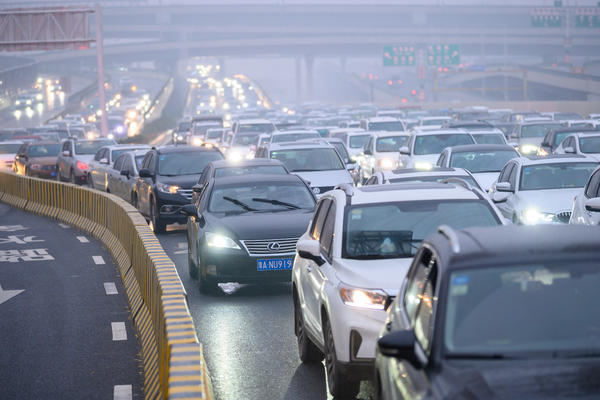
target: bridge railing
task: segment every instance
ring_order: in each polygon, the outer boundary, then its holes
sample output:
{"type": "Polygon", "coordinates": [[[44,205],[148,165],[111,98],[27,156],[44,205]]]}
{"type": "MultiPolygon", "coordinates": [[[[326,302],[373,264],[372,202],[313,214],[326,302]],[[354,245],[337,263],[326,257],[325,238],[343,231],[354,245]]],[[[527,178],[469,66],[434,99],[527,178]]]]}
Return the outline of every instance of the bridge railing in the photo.
{"type": "Polygon", "coordinates": [[[107,246],[115,260],[125,287],[132,317],[141,341],[144,367],[144,394],[146,399],[168,399],[172,398],[213,399],[212,390],[202,351],[187,304],[186,293],[173,263],[164,251],[144,219],[135,208],[118,197],[75,185],[21,176],[0,171],[0,201],[33,213],[60,220],[89,233],[107,246]]]}

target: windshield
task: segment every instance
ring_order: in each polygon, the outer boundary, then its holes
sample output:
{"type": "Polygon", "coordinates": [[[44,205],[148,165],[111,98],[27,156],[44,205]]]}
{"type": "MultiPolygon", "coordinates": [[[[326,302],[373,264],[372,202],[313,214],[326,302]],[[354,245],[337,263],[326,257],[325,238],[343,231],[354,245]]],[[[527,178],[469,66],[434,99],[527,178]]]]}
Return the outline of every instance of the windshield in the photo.
{"type": "Polygon", "coordinates": [[[81,155],[92,155],[96,153],[101,147],[106,146],[113,145],[114,143],[113,141],[109,140],[84,141],[78,141],[74,141],[75,149],[75,153],[81,155]]]}
{"type": "Polygon", "coordinates": [[[299,140],[310,139],[320,138],[320,135],[317,133],[297,133],[293,134],[283,134],[273,135],[271,139],[271,143],[290,142],[294,142],[299,140]]]}
{"type": "Polygon", "coordinates": [[[256,165],[258,166],[235,167],[219,168],[215,170],[215,177],[237,176],[241,175],[258,174],[287,174],[287,172],[283,166],[263,165],[256,165]]]}
{"type": "Polygon", "coordinates": [[[421,135],[416,137],[414,148],[414,155],[439,154],[447,147],[469,144],[473,144],[474,142],[471,136],[467,134],[440,134],[436,135],[421,135]]]}
{"type": "Polygon", "coordinates": [[[421,125],[424,126],[440,126],[444,124],[449,121],[447,118],[442,118],[440,119],[426,119],[422,120],[421,125]]]}
{"type": "Polygon", "coordinates": [[[554,115],[554,119],[557,120],[579,120],[584,118],[579,114],[575,113],[557,113],[555,114],[554,115]]]}
{"type": "Polygon", "coordinates": [[[271,158],[281,161],[291,172],[300,171],[314,171],[337,170],[344,169],[344,165],[341,160],[336,150],[332,148],[312,148],[308,149],[275,150],[271,152],[271,158]]]}
{"type": "Polygon", "coordinates": [[[556,147],[569,135],[573,133],[574,132],[566,132],[562,133],[555,133],[554,142],[554,147],[556,147]]]}
{"type": "Polygon", "coordinates": [[[572,357],[589,355],[600,351],[600,307],[595,306],[597,299],[597,289],[600,284],[600,265],[596,262],[550,262],[534,264],[461,270],[450,274],[446,308],[444,344],[447,355],[499,358],[527,354],[557,357],[572,357]]]}
{"type": "Polygon", "coordinates": [[[262,182],[251,184],[240,184],[236,186],[216,187],[213,191],[210,200],[208,211],[223,213],[238,212],[261,211],[282,211],[296,209],[300,209],[313,210],[315,203],[313,197],[307,187],[301,183],[262,182]]]}
{"type": "Polygon", "coordinates": [[[122,148],[124,149],[113,150],[112,153],[112,160],[116,160],[117,157],[122,154],[128,152],[133,151],[138,149],[132,148],[122,148]]]}
{"type": "Polygon", "coordinates": [[[405,145],[409,136],[394,136],[392,137],[381,137],[376,140],[376,152],[398,152],[399,148],[405,145]]]}
{"type": "Polygon", "coordinates": [[[452,153],[450,163],[450,167],[466,169],[472,173],[495,172],[500,172],[507,162],[513,158],[519,157],[518,152],[511,150],[496,150],[494,151],[480,151],[466,152],[452,153]]]}
{"type": "Polygon", "coordinates": [[[247,146],[256,145],[259,137],[260,133],[255,133],[257,134],[242,134],[244,135],[236,134],[234,137],[232,142],[232,146],[247,146]]]}
{"type": "Polygon", "coordinates": [[[216,130],[208,129],[206,134],[206,138],[209,139],[220,139],[222,136],[222,131],[220,130],[216,130]]]}
{"type": "Polygon", "coordinates": [[[424,176],[414,177],[400,178],[390,179],[388,183],[394,183],[417,182],[441,182],[449,178],[456,178],[461,179],[467,182],[472,186],[481,189],[479,185],[471,176],[467,175],[433,175],[429,176],[424,176]]]}
{"type": "Polygon", "coordinates": [[[189,122],[183,122],[179,123],[178,127],[178,131],[180,132],[189,131],[191,126],[191,122],[187,121],[189,122]]]}
{"type": "Polygon", "coordinates": [[[189,151],[185,152],[160,154],[159,157],[158,171],[159,175],[165,175],[170,176],[182,175],[201,174],[204,169],[209,162],[223,159],[221,153],[214,151],[189,151]]]}
{"type": "Polygon", "coordinates": [[[135,159],[136,166],[139,171],[142,168],[142,164],[145,157],[146,156],[142,155],[140,156],[136,156],[135,159]]]}
{"type": "Polygon", "coordinates": [[[596,154],[600,153],[600,136],[595,136],[593,137],[583,137],[579,138],[579,144],[581,152],[587,154],[596,154]]]}
{"type": "Polygon", "coordinates": [[[506,142],[504,135],[501,133],[497,133],[499,134],[472,134],[473,137],[476,143],[481,144],[505,144],[506,142]]]}
{"type": "Polygon", "coordinates": [[[275,130],[273,124],[268,123],[270,124],[241,124],[238,126],[237,133],[248,133],[252,132],[263,133],[271,133],[275,130]]]}
{"type": "Polygon", "coordinates": [[[20,143],[15,143],[13,144],[7,143],[5,144],[0,144],[0,154],[16,154],[18,150],[22,144],[20,143]]]}
{"type": "Polygon", "coordinates": [[[61,144],[48,144],[46,145],[36,145],[30,146],[29,151],[29,157],[57,157],[60,150],[61,144]]]}
{"type": "Polygon", "coordinates": [[[500,223],[490,207],[484,200],[424,200],[422,201],[408,201],[393,203],[382,203],[349,207],[346,212],[345,220],[346,224],[344,236],[344,257],[358,259],[383,258],[405,258],[414,256],[422,240],[437,229],[441,225],[448,225],[456,229],[475,226],[494,226],[500,223]]]}
{"type": "Polygon", "coordinates": [[[536,124],[534,125],[523,125],[521,128],[521,137],[525,138],[538,137],[543,137],[551,130],[560,127],[560,125],[554,124],[536,124]]]}
{"type": "Polygon", "coordinates": [[[585,186],[589,177],[593,171],[598,165],[597,163],[581,162],[583,163],[561,163],[526,166],[522,168],[521,175],[520,190],[527,190],[562,189],[565,188],[579,188],[585,186]]]}
{"type": "Polygon", "coordinates": [[[204,135],[207,131],[207,130],[211,128],[219,127],[222,126],[218,123],[209,123],[203,122],[205,123],[194,124],[192,128],[192,134],[195,135],[204,135]]]}
{"type": "Polygon", "coordinates": [[[404,131],[404,127],[401,121],[390,121],[386,122],[372,122],[368,123],[369,131],[404,131]]]}
{"type": "Polygon", "coordinates": [[[350,136],[349,140],[349,144],[350,148],[363,148],[369,139],[371,135],[353,135],[355,136],[350,136]]]}

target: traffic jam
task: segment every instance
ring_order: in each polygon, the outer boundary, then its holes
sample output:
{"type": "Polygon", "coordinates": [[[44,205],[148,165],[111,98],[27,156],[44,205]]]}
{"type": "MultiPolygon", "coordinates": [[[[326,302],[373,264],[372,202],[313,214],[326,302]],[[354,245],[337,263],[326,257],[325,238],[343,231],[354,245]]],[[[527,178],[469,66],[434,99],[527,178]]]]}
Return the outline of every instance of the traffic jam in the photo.
{"type": "Polygon", "coordinates": [[[413,106],[379,107],[369,103],[340,106],[309,104],[282,106],[274,103],[246,76],[218,77],[216,66],[191,63],[187,70],[188,99],[184,115],[159,144],[121,143],[138,132],[139,116],[150,108],[149,94],[136,92],[131,79],[122,79],[116,87],[110,104],[115,121],[108,137],[100,137],[95,113],[67,115],[38,128],[1,131],[0,153],[2,167],[14,173],[82,185],[118,196],[134,206],[146,219],[158,238],[185,232],[186,281],[191,281],[205,297],[226,296],[230,283],[267,288],[272,284],[288,286],[292,324],[285,330],[295,338],[297,356],[303,365],[324,365],[324,383],[331,398],[356,398],[366,380],[375,398],[552,398],[576,394],[584,398],[600,397],[600,309],[593,307],[600,282],[598,228],[600,217],[600,115],[474,107],[436,110],[413,106]]]}

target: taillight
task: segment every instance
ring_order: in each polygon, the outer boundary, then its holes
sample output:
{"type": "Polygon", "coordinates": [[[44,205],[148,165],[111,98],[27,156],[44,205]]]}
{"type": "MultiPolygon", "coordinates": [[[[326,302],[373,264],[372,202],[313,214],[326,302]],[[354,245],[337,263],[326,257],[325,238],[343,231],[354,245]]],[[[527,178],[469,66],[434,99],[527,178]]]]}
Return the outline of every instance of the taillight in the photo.
{"type": "Polygon", "coordinates": [[[76,165],[78,169],[83,170],[88,170],[88,164],[84,163],[80,161],[77,161],[76,165]]]}

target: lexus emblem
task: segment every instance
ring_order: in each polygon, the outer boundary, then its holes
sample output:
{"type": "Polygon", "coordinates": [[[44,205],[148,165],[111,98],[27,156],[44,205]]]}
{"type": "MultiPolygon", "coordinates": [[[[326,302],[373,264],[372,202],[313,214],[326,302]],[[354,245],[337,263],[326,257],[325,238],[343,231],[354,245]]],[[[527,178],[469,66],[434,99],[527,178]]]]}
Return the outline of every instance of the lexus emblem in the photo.
{"type": "Polygon", "coordinates": [[[270,242],[272,243],[268,243],[267,248],[272,251],[278,251],[280,248],[280,244],[277,242],[270,242]]]}

